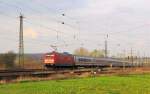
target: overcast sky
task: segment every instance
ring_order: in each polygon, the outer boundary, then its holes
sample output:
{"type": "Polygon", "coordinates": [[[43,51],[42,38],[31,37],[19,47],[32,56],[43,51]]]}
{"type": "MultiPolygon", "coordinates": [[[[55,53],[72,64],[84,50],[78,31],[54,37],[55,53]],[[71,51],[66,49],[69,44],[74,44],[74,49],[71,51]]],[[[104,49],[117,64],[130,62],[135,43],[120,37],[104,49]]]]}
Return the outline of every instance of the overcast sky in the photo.
{"type": "Polygon", "coordinates": [[[143,55],[149,55],[150,45],[150,37],[149,39],[150,31],[150,5],[149,7],[150,1],[148,0],[0,0],[0,52],[6,52],[12,50],[18,53],[18,46],[19,24],[19,20],[18,16],[22,13],[25,16],[24,21],[24,31],[25,53],[34,53],[43,52],[41,53],[49,52],[53,50],[49,45],[59,45],[58,50],[62,52],[65,51],[72,53],[75,48],[84,47],[90,50],[97,49],[104,49],[104,42],[108,33],[108,49],[111,54],[116,55],[117,53],[126,52],[126,54],[130,53],[130,49],[133,48],[133,53],[143,55]],[[61,23],[64,22],[64,24],[61,23]]]}

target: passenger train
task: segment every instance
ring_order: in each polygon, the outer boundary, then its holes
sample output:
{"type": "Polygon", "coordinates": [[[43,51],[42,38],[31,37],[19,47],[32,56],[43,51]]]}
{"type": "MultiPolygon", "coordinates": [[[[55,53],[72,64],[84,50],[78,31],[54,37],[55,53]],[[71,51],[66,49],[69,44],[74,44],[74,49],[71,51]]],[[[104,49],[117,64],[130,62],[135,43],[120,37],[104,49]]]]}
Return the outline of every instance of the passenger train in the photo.
{"type": "Polygon", "coordinates": [[[109,66],[114,67],[130,67],[133,65],[127,61],[124,61],[111,58],[99,58],[93,57],[83,56],[79,56],[66,53],[60,53],[53,51],[53,52],[45,54],[44,57],[43,61],[46,68],[55,67],[67,67],[65,68],[72,67],[111,67],[109,66]]]}

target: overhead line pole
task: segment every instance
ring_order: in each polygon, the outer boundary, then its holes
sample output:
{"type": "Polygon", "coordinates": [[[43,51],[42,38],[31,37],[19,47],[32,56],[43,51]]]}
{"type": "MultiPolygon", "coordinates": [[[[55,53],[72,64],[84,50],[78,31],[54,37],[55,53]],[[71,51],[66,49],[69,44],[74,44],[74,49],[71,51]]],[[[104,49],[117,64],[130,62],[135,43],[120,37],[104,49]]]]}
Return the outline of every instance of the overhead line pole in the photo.
{"type": "Polygon", "coordinates": [[[19,17],[20,21],[20,25],[19,38],[19,65],[20,67],[24,67],[24,47],[23,34],[23,18],[24,18],[22,14],[21,13],[19,17]]]}
{"type": "Polygon", "coordinates": [[[131,47],[131,59],[132,65],[133,67],[133,61],[134,63],[133,56],[133,49],[131,47]]]}
{"type": "Polygon", "coordinates": [[[108,42],[107,41],[108,37],[108,33],[107,36],[105,40],[105,58],[109,57],[108,56],[108,42]]]}

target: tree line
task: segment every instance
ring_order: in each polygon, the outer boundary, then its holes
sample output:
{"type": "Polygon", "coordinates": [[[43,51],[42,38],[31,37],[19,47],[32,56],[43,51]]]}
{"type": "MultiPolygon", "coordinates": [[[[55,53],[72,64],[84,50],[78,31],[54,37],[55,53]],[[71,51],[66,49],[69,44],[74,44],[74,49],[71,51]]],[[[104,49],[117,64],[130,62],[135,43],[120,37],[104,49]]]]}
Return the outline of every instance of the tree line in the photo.
{"type": "Polygon", "coordinates": [[[82,56],[86,56],[99,57],[104,57],[106,55],[104,53],[106,52],[103,50],[93,49],[95,50],[90,51],[85,48],[81,47],[77,49],[74,51],[75,56],[76,55],[82,56]]]}
{"type": "Polygon", "coordinates": [[[15,67],[16,54],[14,52],[10,51],[9,52],[1,54],[0,55],[0,63],[1,67],[2,65],[6,68],[10,69],[14,67],[15,67]]]}

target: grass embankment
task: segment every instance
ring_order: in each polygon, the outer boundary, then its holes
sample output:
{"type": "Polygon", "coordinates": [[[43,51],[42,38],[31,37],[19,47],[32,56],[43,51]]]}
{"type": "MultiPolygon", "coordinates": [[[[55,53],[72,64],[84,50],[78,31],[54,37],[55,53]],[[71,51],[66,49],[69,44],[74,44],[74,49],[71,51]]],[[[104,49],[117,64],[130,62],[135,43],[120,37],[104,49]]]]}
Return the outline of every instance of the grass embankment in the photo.
{"type": "Polygon", "coordinates": [[[107,76],[102,77],[98,77],[84,78],[79,79],[61,80],[41,81],[37,82],[29,82],[15,83],[0,85],[0,94],[150,94],[150,75],[146,74],[148,75],[137,75],[119,76],[115,76],[105,77],[107,76]]]}

